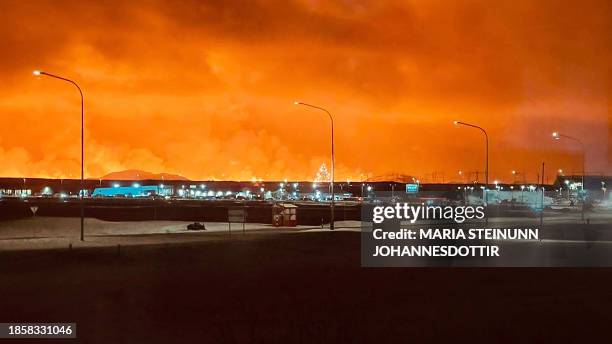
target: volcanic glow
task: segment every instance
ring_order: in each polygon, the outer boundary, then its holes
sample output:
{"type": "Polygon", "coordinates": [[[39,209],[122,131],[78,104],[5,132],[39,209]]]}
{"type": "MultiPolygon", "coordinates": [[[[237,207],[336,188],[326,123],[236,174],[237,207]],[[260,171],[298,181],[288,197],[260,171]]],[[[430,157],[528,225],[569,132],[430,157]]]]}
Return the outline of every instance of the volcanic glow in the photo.
{"type": "Polygon", "coordinates": [[[610,96],[610,66],[612,27],[612,1],[559,2],[555,1],[472,2],[384,1],[194,1],[135,2],[53,1],[5,3],[0,18],[0,34],[2,86],[0,90],[0,176],[78,177],[79,173],[80,106],[78,92],[70,85],[31,72],[37,68],[78,81],[85,95],[86,137],[86,176],[98,177],[114,171],[133,169],[178,174],[193,179],[311,179],[322,163],[329,164],[329,121],[325,113],[293,105],[295,99],[326,108],[334,115],[336,140],[336,180],[359,180],[365,176],[402,173],[426,178],[434,171],[451,179],[460,171],[483,171],[484,144],[481,133],[452,125],[454,119],[486,127],[490,140],[490,179],[512,181],[511,170],[524,171],[534,180],[543,160],[553,175],[559,168],[569,173],[581,169],[580,146],[550,137],[553,130],[582,139],[587,149],[587,170],[600,173],[612,171],[610,96]]]}

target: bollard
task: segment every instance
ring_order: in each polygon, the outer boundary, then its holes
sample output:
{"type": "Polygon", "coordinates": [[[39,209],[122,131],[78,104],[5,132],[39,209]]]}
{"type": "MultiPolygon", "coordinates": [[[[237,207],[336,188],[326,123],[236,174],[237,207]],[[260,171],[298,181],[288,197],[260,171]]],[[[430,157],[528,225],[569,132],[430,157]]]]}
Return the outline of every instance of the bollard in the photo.
{"type": "Polygon", "coordinates": [[[69,248],[69,252],[72,252],[72,243],[69,243],[69,247],[67,248],[69,248]]]}
{"type": "Polygon", "coordinates": [[[121,248],[120,244],[117,244],[117,256],[120,256],[121,254],[121,248]]]}

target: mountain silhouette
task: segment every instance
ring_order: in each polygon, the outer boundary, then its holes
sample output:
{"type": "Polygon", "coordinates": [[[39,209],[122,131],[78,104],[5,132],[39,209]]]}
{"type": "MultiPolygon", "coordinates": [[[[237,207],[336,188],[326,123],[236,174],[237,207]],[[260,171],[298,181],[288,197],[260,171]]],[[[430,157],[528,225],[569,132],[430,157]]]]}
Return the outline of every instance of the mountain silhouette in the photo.
{"type": "Polygon", "coordinates": [[[101,177],[101,179],[112,180],[190,180],[182,176],[173,174],[165,173],[153,173],[145,171],[139,170],[131,169],[122,171],[112,172],[101,177]]]}

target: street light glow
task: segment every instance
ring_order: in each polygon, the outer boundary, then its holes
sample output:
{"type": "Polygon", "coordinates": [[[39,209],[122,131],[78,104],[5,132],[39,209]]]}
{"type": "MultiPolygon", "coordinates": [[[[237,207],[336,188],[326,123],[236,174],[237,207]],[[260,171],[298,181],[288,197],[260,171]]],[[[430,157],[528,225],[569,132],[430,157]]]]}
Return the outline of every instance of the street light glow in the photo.
{"type": "Polygon", "coordinates": [[[83,93],[79,85],[75,81],[56,75],[49,73],[43,72],[38,70],[34,70],[32,75],[37,76],[44,75],[52,78],[67,82],[75,86],[79,93],[81,102],[81,157],[80,161],[81,165],[80,182],[79,201],[80,215],[80,240],[84,242],[84,204],[83,200],[85,187],[84,186],[84,155],[85,157],[84,148],[84,100],[83,93]]]}

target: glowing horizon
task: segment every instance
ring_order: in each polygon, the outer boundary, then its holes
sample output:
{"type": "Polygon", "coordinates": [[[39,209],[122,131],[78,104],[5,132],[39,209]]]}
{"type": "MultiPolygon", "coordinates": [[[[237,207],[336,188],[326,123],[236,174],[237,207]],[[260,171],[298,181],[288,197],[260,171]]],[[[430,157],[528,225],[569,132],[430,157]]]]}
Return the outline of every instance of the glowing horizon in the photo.
{"type": "Polygon", "coordinates": [[[587,172],[604,173],[612,172],[612,122],[609,110],[610,2],[588,1],[563,6],[542,2],[519,2],[490,8],[486,3],[446,2],[442,4],[415,1],[362,3],[295,0],[242,3],[227,1],[137,4],[93,2],[7,3],[0,31],[4,57],[0,66],[5,85],[0,91],[0,177],[79,177],[80,104],[78,94],[69,86],[31,75],[37,68],[73,79],[82,87],[85,99],[85,166],[88,179],[130,169],[180,175],[193,180],[312,180],[321,163],[329,164],[329,120],[320,114],[293,106],[298,100],[322,106],[334,115],[336,154],[336,180],[359,180],[376,175],[401,174],[419,177],[443,173],[447,180],[462,180],[472,171],[484,171],[484,147],[481,133],[454,128],[454,119],[486,127],[490,141],[489,180],[512,181],[516,170],[534,180],[544,160],[550,177],[559,171],[581,171],[581,148],[569,140],[554,140],[550,133],[558,132],[582,139],[587,150],[587,172]]]}

